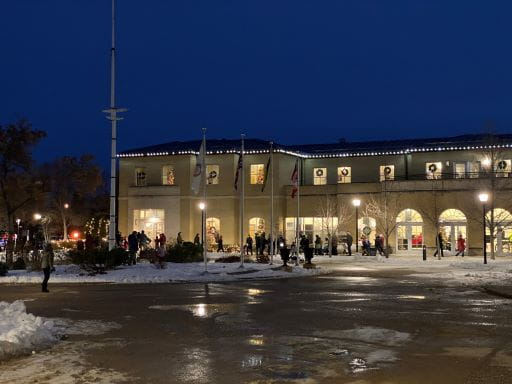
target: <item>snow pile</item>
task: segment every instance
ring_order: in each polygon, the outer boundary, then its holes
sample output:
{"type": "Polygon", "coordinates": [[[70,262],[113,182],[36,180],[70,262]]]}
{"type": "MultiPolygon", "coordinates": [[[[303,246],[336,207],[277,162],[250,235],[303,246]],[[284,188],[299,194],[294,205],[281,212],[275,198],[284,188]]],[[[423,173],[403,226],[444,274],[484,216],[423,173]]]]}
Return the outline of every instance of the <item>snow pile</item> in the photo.
{"type": "Polygon", "coordinates": [[[11,356],[27,353],[36,348],[47,346],[56,340],[53,322],[27,313],[25,305],[23,301],[18,300],[12,303],[0,302],[0,361],[11,356]]]}

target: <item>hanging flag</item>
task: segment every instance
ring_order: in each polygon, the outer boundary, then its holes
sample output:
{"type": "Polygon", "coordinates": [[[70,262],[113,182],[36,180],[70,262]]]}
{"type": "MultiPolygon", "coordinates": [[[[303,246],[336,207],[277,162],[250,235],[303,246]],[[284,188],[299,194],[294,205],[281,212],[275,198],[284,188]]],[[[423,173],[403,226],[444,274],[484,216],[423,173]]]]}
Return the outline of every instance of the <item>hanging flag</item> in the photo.
{"type": "Polygon", "coordinates": [[[271,161],[271,157],[269,157],[265,168],[265,172],[263,178],[263,182],[261,192],[263,192],[266,186],[268,178],[271,161]]]}
{"type": "Polygon", "coordinates": [[[294,169],[292,173],[291,179],[293,188],[292,187],[292,192],[291,197],[294,199],[298,191],[298,160],[297,158],[294,169]]]}
{"type": "Polygon", "coordinates": [[[201,183],[204,177],[203,176],[205,171],[203,167],[205,160],[205,149],[204,151],[205,143],[203,139],[200,149],[199,154],[196,158],[196,165],[194,170],[191,188],[194,193],[196,194],[200,191],[201,183]]]}
{"type": "Polygon", "coordinates": [[[235,190],[238,190],[238,181],[240,173],[243,167],[243,160],[242,153],[241,155],[240,153],[238,162],[235,176],[234,187],[235,190]]]}

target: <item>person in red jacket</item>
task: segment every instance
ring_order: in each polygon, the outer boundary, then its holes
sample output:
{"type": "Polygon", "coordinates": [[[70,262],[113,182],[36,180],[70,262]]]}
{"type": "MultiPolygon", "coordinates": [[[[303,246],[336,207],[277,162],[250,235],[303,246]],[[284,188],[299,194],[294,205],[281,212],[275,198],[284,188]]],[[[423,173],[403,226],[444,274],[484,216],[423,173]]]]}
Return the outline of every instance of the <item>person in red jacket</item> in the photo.
{"type": "Polygon", "coordinates": [[[457,251],[456,256],[460,256],[458,255],[464,256],[465,249],[466,245],[465,244],[465,240],[462,235],[463,234],[459,234],[457,241],[457,251]]]}

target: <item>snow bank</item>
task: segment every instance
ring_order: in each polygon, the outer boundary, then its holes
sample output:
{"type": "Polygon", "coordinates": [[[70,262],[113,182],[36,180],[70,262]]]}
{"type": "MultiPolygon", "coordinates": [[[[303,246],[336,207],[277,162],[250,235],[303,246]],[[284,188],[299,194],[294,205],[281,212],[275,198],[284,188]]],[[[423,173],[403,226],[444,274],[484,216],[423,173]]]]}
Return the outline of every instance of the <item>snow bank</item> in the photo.
{"type": "Polygon", "coordinates": [[[56,341],[53,322],[27,313],[25,305],[23,301],[18,300],[12,303],[0,302],[0,360],[13,356],[21,354],[28,353],[37,348],[46,346],[56,341]]]}

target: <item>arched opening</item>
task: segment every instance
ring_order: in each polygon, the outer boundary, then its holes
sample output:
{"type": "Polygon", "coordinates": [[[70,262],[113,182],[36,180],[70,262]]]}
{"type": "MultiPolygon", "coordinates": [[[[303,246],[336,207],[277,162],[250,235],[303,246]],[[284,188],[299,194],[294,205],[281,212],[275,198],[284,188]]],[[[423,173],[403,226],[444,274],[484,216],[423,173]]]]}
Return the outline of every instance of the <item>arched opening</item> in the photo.
{"type": "Polygon", "coordinates": [[[218,218],[214,217],[210,217],[206,219],[206,230],[207,240],[209,244],[213,244],[217,243],[219,235],[220,235],[220,221],[218,218]]]}
{"type": "Polygon", "coordinates": [[[265,232],[265,220],[262,218],[258,217],[254,217],[249,220],[249,231],[250,235],[254,238],[256,234],[260,234],[264,232],[265,232]]]}
{"type": "Polygon", "coordinates": [[[490,253],[492,247],[493,247],[497,255],[508,255],[512,254],[512,214],[507,210],[500,208],[495,208],[492,213],[490,210],[486,215],[486,234],[488,238],[487,249],[490,253]],[[493,230],[493,237],[492,244],[489,238],[491,233],[491,227],[493,230]]]}
{"type": "Polygon", "coordinates": [[[443,249],[453,255],[457,250],[457,240],[461,235],[466,241],[466,249],[468,248],[467,239],[467,219],[463,212],[457,209],[447,209],[440,214],[439,221],[441,234],[444,240],[443,243],[443,249]]]}
{"type": "Polygon", "coordinates": [[[410,209],[405,209],[399,213],[396,220],[397,224],[397,234],[396,238],[397,244],[396,248],[398,253],[404,253],[417,252],[421,251],[424,242],[423,233],[423,220],[421,215],[416,210],[410,209]]]}

